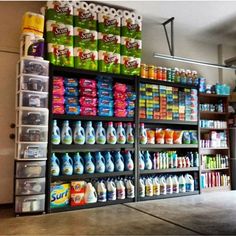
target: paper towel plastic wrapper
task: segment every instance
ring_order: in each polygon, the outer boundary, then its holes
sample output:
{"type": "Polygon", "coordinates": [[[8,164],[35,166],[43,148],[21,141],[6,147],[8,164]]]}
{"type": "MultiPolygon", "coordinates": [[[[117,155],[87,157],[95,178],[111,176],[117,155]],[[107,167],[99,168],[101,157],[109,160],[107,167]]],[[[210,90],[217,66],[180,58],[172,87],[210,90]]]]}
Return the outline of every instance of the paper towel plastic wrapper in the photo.
{"type": "Polygon", "coordinates": [[[121,56],[121,74],[127,75],[140,76],[140,72],[141,58],[137,58],[126,56],[121,56]]]}
{"type": "Polygon", "coordinates": [[[88,49],[84,49],[76,47],[74,49],[74,60],[75,68],[77,68],[81,69],[97,71],[98,69],[98,52],[96,51],[92,51],[88,49]]]}
{"type": "Polygon", "coordinates": [[[96,12],[98,13],[102,13],[102,6],[100,5],[96,5],[96,12]]]}
{"type": "Polygon", "coordinates": [[[121,25],[121,20],[119,16],[113,16],[109,14],[99,13],[98,14],[98,31],[102,33],[112,34],[116,35],[120,35],[121,25]]]}
{"type": "Polygon", "coordinates": [[[110,8],[109,10],[109,14],[113,16],[119,16],[116,9],[114,8],[110,8]]]}
{"type": "Polygon", "coordinates": [[[102,13],[107,14],[109,14],[109,10],[110,8],[106,6],[103,6],[102,9],[102,13]]]}
{"type": "Polygon", "coordinates": [[[76,4],[73,11],[74,19],[74,27],[79,27],[85,29],[93,30],[97,30],[97,17],[96,8],[93,12],[90,8],[89,10],[89,6],[85,7],[87,6],[85,5],[80,2],[79,3],[81,4],[76,4]]]}
{"type": "Polygon", "coordinates": [[[62,1],[49,1],[47,2],[46,19],[49,20],[53,20],[58,22],[63,23],[67,25],[73,25],[73,5],[68,2],[62,1]]]}
{"type": "Polygon", "coordinates": [[[99,61],[98,65],[100,73],[101,72],[106,72],[111,73],[120,74],[120,54],[105,51],[101,51],[100,49],[98,57],[99,61]]]}
{"type": "Polygon", "coordinates": [[[123,11],[120,9],[117,10],[117,15],[121,17],[123,17],[123,11]]]}
{"type": "Polygon", "coordinates": [[[121,55],[124,55],[133,57],[137,58],[141,58],[142,50],[142,40],[139,40],[131,38],[125,37],[121,37],[121,55]]]}
{"type": "Polygon", "coordinates": [[[59,45],[73,46],[73,26],[71,25],[64,25],[66,24],[55,22],[57,21],[48,20],[46,23],[46,41],[49,43],[55,43],[59,45]]]}
{"type": "Polygon", "coordinates": [[[48,43],[48,59],[52,64],[62,66],[70,67],[74,67],[73,47],[74,46],[68,46],[56,44],[50,43],[48,43]]]}
{"type": "Polygon", "coordinates": [[[107,34],[101,33],[99,31],[98,36],[98,50],[106,51],[120,54],[120,36],[111,34],[107,34]]]}
{"type": "Polygon", "coordinates": [[[88,49],[94,51],[96,51],[98,48],[98,35],[97,31],[87,29],[83,29],[78,27],[74,27],[74,47],[80,47],[84,49],[88,49]]]}

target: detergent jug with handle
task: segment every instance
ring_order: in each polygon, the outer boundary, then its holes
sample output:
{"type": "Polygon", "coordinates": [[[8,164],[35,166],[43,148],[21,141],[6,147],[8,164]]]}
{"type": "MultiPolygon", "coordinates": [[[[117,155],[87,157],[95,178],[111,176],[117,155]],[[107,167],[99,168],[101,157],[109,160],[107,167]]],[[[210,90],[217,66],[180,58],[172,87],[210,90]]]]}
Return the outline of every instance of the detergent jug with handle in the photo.
{"type": "Polygon", "coordinates": [[[51,175],[54,176],[59,176],[60,172],[60,164],[59,160],[56,156],[54,152],[51,157],[51,175]]]}
{"type": "Polygon", "coordinates": [[[117,195],[117,199],[125,199],[125,187],[124,183],[122,179],[118,180],[116,182],[117,195]]]}
{"type": "Polygon", "coordinates": [[[107,200],[107,190],[105,185],[103,181],[99,181],[97,184],[97,188],[98,202],[106,202],[107,200]]]}
{"type": "Polygon", "coordinates": [[[70,157],[68,153],[65,153],[62,157],[62,165],[61,170],[62,168],[62,174],[65,175],[72,175],[73,173],[73,162],[71,157],[70,157]]]}
{"type": "Polygon", "coordinates": [[[176,175],[172,177],[173,189],[173,193],[179,193],[179,185],[178,178],[176,175]]]}
{"type": "Polygon", "coordinates": [[[187,174],[185,176],[186,188],[186,192],[193,192],[194,190],[194,180],[192,176],[193,175],[187,174]]]}
{"type": "Polygon", "coordinates": [[[134,168],[134,163],[132,159],[131,152],[126,150],[125,152],[124,150],[124,155],[123,153],[125,160],[125,170],[130,171],[132,171],[134,168]]]}
{"type": "Polygon", "coordinates": [[[105,171],[108,172],[114,172],[114,163],[112,155],[111,156],[110,152],[107,151],[107,153],[106,151],[104,155],[105,159],[105,171]]]}
{"type": "Polygon", "coordinates": [[[105,160],[101,153],[102,152],[96,152],[95,157],[95,165],[96,173],[104,173],[105,171],[105,160]]]}
{"type": "Polygon", "coordinates": [[[152,166],[151,156],[149,152],[150,151],[144,151],[144,157],[145,169],[150,170],[152,169],[153,165],[152,166]]]}
{"type": "Polygon", "coordinates": [[[141,123],[140,126],[140,134],[139,138],[140,144],[146,144],[147,142],[147,133],[145,128],[144,127],[144,123],[141,123]]]}
{"type": "Polygon", "coordinates": [[[127,123],[126,138],[128,144],[134,144],[134,137],[133,132],[132,123],[128,122],[130,123],[127,123]]]}
{"type": "Polygon", "coordinates": [[[117,133],[116,131],[117,137],[117,143],[121,144],[125,144],[126,142],[126,137],[125,130],[122,125],[122,122],[118,122],[117,133]]]}
{"type": "Polygon", "coordinates": [[[108,178],[107,185],[107,197],[108,201],[113,201],[117,199],[116,190],[116,186],[113,180],[109,179],[108,178]]]}
{"type": "Polygon", "coordinates": [[[145,188],[146,196],[150,196],[149,197],[153,196],[153,186],[152,179],[149,177],[145,179],[145,188]]]}
{"type": "Polygon", "coordinates": [[[77,121],[75,124],[74,132],[73,135],[73,139],[75,144],[79,144],[83,145],[85,142],[85,134],[84,129],[81,125],[81,121],[77,121]]]}
{"type": "Polygon", "coordinates": [[[90,152],[87,152],[84,157],[84,163],[85,169],[85,173],[91,174],[95,172],[95,168],[94,161],[93,157],[90,152]]]}
{"type": "Polygon", "coordinates": [[[124,171],[124,161],[123,157],[120,152],[121,151],[116,151],[114,153],[116,154],[114,155],[115,161],[115,171],[121,172],[124,171]]]}
{"type": "Polygon", "coordinates": [[[69,126],[69,121],[67,120],[63,122],[63,125],[61,134],[61,138],[62,144],[65,144],[70,145],[72,142],[72,131],[70,127],[69,126]]]}
{"type": "Polygon", "coordinates": [[[96,135],[96,143],[99,144],[105,144],[106,142],[106,133],[104,128],[103,127],[102,122],[98,122],[97,124],[96,135]]]}
{"type": "Polygon", "coordinates": [[[186,192],[186,183],[185,179],[183,175],[182,174],[179,178],[179,192],[182,193],[186,192]]]}
{"type": "Polygon", "coordinates": [[[139,180],[139,197],[145,197],[145,186],[144,181],[141,177],[139,180]]]}
{"type": "Polygon", "coordinates": [[[167,191],[166,181],[164,176],[161,177],[159,183],[160,181],[160,194],[162,195],[166,195],[167,191]]]}
{"type": "Polygon", "coordinates": [[[60,130],[58,126],[57,125],[57,120],[53,120],[52,136],[51,141],[52,139],[52,144],[56,145],[60,144],[60,130]]]}
{"type": "Polygon", "coordinates": [[[107,133],[107,143],[110,144],[116,144],[117,140],[116,135],[116,131],[114,127],[113,126],[113,122],[109,122],[108,124],[107,133]]]}
{"type": "Polygon", "coordinates": [[[134,198],[135,196],[134,190],[134,186],[131,180],[129,178],[126,182],[126,189],[127,195],[126,193],[127,197],[128,198],[134,198]]]}
{"type": "Polygon", "coordinates": [[[88,182],[90,183],[87,183],[85,190],[85,192],[84,196],[85,202],[86,204],[93,203],[97,202],[97,194],[95,189],[92,184],[93,183],[88,182]]]}
{"type": "Polygon", "coordinates": [[[172,177],[170,176],[168,176],[166,182],[166,186],[167,194],[173,194],[173,186],[172,177]]]}
{"type": "Polygon", "coordinates": [[[75,153],[75,154],[73,158],[74,162],[74,174],[79,174],[79,175],[84,173],[84,162],[82,157],[81,157],[79,152],[75,153]]]}
{"type": "Polygon", "coordinates": [[[86,144],[95,144],[95,133],[94,129],[92,125],[92,122],[90,121],[88,121],[86,127],[85,136],[85,140],[86,144]]]}
{"type": "Polygon", "coordinates": [[[140,170],[144,170],[145,168],[144,157],[142,153],[141,152],[140,150],[139,153],[139,168],[140,170]]]}
{"type": "Polygon", "coordinates": [[[158,177],[155,177],[152,179],[153,183],[153,195],[158,196],[156,195],[160,195],[160,185],[158,177]]]}

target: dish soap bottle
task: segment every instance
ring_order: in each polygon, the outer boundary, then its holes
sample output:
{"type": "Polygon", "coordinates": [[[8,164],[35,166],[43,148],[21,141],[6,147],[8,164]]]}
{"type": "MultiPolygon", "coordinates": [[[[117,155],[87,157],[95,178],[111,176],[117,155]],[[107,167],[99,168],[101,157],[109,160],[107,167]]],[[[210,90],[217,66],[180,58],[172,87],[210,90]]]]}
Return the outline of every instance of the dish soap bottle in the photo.
{"type": "Polygon", "coordinates": [[[106,142],[106,136],[105,129],[103,127],[102,122],[98,122],[97,124],[96,135],[96,143],[99,144],[105,144],[106,142]]]}
{"type": "Polygon", "coordinates": [[[141,123],[140,126],[140,137],[139,135],[140,144],[146,144],[147,142],[147,136],[146,129],[144,127],[144,123],[141,123]]]}
{"type": "Polygon", "coordinates": [[[62,144],[66,144],[69,145],[72,143],[72,131],[70,127],[69,126],[69,121],[67,120],[63,122],[63,126],[61,134],[61,138],[62,144]]]}
{"type": "Polygon", "coordinates": [[[129,122],[127,125],[126,135],[126,139],[128,144],[134,144],[134,137],[133,132],[132,123],[129,122]]]}
{"type": "Polygon", "coordinates": [[[115,128],[113,126],[113,122],[109,122],[108,124],[107,135],[107,143],[110,144],[116,144],[117,141],[115,128]]]}
{"type": "Polygon", "coordinates": [[[56,145],[60,144],[60,130],[58,126],[57,125],[57,120],[53,120],[52,136],[52,144],[56,145]]]}
{"type": "Polygon", "coordinates": [[[88,121],[86,127],[85,138],[86,136],[85,141],[86,139],[86,144],[95,144],[95,133],[94,129],[92,125],[92,122],[90,121],[88,121]]]}
{"type": "Polygon", "coordinates": [[[122,125],[122,122],[120,122],[118,123],[117,132],[117,143],[121,144],[125,144],[126,142],[126,137],[125,130],[122,125]]]}
{"type": "Polygon", "coordinates": [[[74,133],[73,135],[73,139],[75,144],[79,144],[83,145],[85,142],[85,134],[84,129],[81,125],[81,121],[77,121],[75,125],[74,133]]]}

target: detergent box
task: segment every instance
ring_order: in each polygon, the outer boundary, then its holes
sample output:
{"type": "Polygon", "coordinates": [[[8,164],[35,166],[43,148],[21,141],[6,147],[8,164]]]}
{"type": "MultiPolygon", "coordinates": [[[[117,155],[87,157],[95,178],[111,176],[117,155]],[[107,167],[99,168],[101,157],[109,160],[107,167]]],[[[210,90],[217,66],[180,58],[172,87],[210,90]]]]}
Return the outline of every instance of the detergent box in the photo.
{"type": "Polygon", "coordinates": [[[119,74],[120,72],[120,54],[115,53],[111,52],[103,51],[99,51],[99,71],[102,72],[112,73],[119,74]]]}
{"type": "Polygon", "coordinates": [[[74,27],[74,47],[80,47],[84,49],[88,49],[94,51],[98,50],[97,49],[97,31],[93,31],[88,29],[83,29],[78,27],[74,27]]]}
{"type": "Polygon", "coordinates": [[[85,204],[84,195],[85,191],[86,183],[85,181],[72,181],[71,184],[71,199],[70,204],[71,206],[75,206],[84,205],[85,204]]]}
{"type": "Polygon", "coordinates": [[[68,183],[56,183],[51,185],[50,203],[50,206],[51,208],[64,207],[68,205],[69,205],[70,197],[70,184],[68,183]]]}
{"type": "Polygon", "coordinates": [[[107,34],[121,35],[120,34],[121,21],[119,16],[110,14],[99,13],[98,16],[98,28],[99,32],[107,34]]]}

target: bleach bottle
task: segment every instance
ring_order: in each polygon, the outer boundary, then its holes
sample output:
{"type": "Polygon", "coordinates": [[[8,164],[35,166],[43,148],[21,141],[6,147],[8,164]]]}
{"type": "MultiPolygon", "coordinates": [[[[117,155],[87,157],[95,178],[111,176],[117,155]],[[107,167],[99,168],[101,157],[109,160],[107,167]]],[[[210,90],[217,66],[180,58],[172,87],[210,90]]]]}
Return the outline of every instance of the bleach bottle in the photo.
{"type": "Polygon", "coordinates": [[[52,136],[51,141],[52,139],[52,144],[56,145],[60,144],[61,139],[60,138],[60,130],[58,126],[57,125],[57,120],[53,120],[52,136]]]}
{"type": "Polygon", "coordinates": [[[122,125],[122,122],[119,122],[118,125],[116,134],[117,136],[117,143],[121,144],[125,144],[126,142],[126,137],[125,130],[122,125]]]}
{"type": "Polygon", "coordinates": [[[69,153],[65,153],[62,157],[62,167],[61,167],[63,175],[72,175],[73,173],[73,163],[72,158],[67,154],[69,153]]]}
{"type": "Polygon", "coordinates": [[[99,181],[97,184],[97,188],[98,202],[106,202],[107,200],[107,190],[105,185],[103,181],[99,181]]]}
{"type": "Polygon", "coordinates": [[[105,171],[105,160],[101,153],[102,152],[96,152],[95,157],[95,165],[96,173],[104,173],[105,171]]]}
{"type": "Polygon", "coordinates": [[[88,182],[90,183],[87,183],[85,190],[84,199],[86,204],[93,203],[97,202],[97,194],[95,189],[92,184],[93,183],[88,182]]]}
{"type": "Polygon", "coordinates": [[[144,151],[144,157],[145,169],[147,170],[151,170],[153,166],[153,164],[151,160],[151,156],[149,152],[150,151],[144,151]]]}
{"type": "Polygon", "coordinates": [[[134,163],[132,159],[131,153],[130,151],[126,151],[124,152],[125,162],[125,170],[129,171],[133,171],[134,167],[134,163]]]}
{"type": "Polygon", "coordinates": [[[153,196],[153,186],[152,179],[150,178],[146,178],[145,181],[145,188],[146,196],[150,196],[149,197],[153,196]]]}
{"type": "Polygon", "coordinates": [[[61,138],[62,144],[65,144],[70,145],[72,142],[72,131],[70,127],[69,126],[69,121],[67,120],[63,122],[63,125],[61,134],[61,138]]]}
{"type": "Polygon", "coordinates": [[[179,185],[178,178],[176,175],[172,177],[173,189],[173,193],[177,193],[175,194],[179,193],[179,185]]]}
{"type": "Polygon", "coordinates": [[[167,194],[173,194],[173,186],[172,177],[170,176],[168,176],[166,182],[166,190],[167,194]]]}
{"type": "Polygon", "coordinates": [[[147,144],[147,133],[145,128],[144,127],[144,123],[141,123],[140,126],[140,137],[139,135],[140,144],[147,144]]]}
{"type": "Polygon", "coordinates": [[[73,158],[74,164],[74,174],[78,174],[79,175],[84,173],[84,163],[83,159],[80,155],[78,151],[77,154],[76,152],[73,158]]]}
{"type": "Polygon", "coordinates": [[[134,144],[134,137],[133,132],[132,123],[128,122],[130,123],[127,123],[126,138],[128,144],[134,144]]]}
{"type": "Polygon", "coordinates": [[[73,135],[73,140],[75,144],[79,144],[83,145],[85,142],[85,134],[84,129],[81,125],[81,121],[77,121],[75,124],[75,127],[73,135]]]}
{"type": "Polygon", "coordinates": [[[123,172],[124,170],[124,161],[123,157],[120,152],[121,151],[116,151],[114,156],[115,158],[115,171],[119,172],[123,172]]]}
{"type": "Polygon", "coordinates": [[[116,135],[116,131],[114,127],[113,126],[113,122],[109,122],[108,124],[107,133],[107,143],[110,144],[116,144],[117,140],[116,135]]]}
{"type": "Polygon", "coordinates": [[[160,194],[162,195],[166,195],[167,194],[167,190],[166,181],[164,176],[163,175],[160,179],[160,194]]]}
{"type": "Polygon", "coordinates": [[[59,176],[60,172],[60,164],[59,160],[56,156],[54,152],[51,157],[51,175],[54,176],[59,176]]]}
{"type": "Polygon", "coordinates": [[[145,186],[144,181],[141,177],[139,180],[139,197],[145,197],[145,186]]]}
{"type": "Polygon", "coordinates": [[[95,133],[94,129],[92,125],[92,122],[90,121],[88,121],[86,127],[85,136],[86,144],[95,144],[95,133]]]}
{"type": "Polygon", "coordinates": [[[144,157],[142,153],[141,152],[140,150],[139,153],[139,168],[140,170],[144,170],[145,168],[144,157]]]}
{"type": "Polygon", "coordinates": [[[135,196],[134,190],[134,186],[131,180],[129,178],[126,182],[126,186],[127,198],[134,198],[135,196]]]}
{"type": "Polygon", "coordinates": [[[182,174],[179,178],[179,193],[185,193],[186,191],[186,183],[185,179],[183,175],[182,174]]]}
{"type": "Polygon", "coordinates": [[[111,153],[107,151],[107,153],[106,151],[104,155],[105,161],[105,171],[111,173],[109,172],[114,172],[114,166],[115,168],[113,158],[111,154],[109,154],[111,153]]]}
{"type": "Polygon", "coordinates": [[[107,197],[108,201],[113,201],[117,199],[116,194],[116,186],[113,180],[108,180],[107,183],[107,197]]]}
{"type": "Polygon", "coordinates": [[[158,196],[156,195],[160,195],[160,185],[158,177],[155,177],[152,179],[153,183],[153,195],[158,196]]]}
{"type": "Polygon", "coordinates": [[[117,180],[116,183],[117,195],[117,199],[125,199],[125,186],[123,180],[119,179],[121,180],[117,180]]]}
{"type": "Polygon", "coordinates": [[[85,173],[89,174],[93,174],[95,171],[95,166],[93,161],[93,157],[90,152],[89,152],[85,154],[84,159],[85,173]]]}
{"type": "Polygon", "coordinates": [[[185,176],[186,188],[186,192],[193,192],[194,190],[194,180],[192,176],[193,175],[187,174],[185,176]]]}
{"type": "Polygon", "coordinates": [[[106,133],[104,128],[103,127],[102,122],[98,122],[97,125],[96,133],[96,137],[95,139],[97,144],[105,144],[106,142],[106,133]]]}

